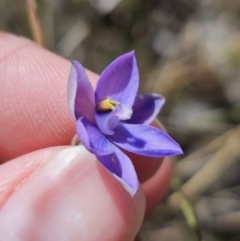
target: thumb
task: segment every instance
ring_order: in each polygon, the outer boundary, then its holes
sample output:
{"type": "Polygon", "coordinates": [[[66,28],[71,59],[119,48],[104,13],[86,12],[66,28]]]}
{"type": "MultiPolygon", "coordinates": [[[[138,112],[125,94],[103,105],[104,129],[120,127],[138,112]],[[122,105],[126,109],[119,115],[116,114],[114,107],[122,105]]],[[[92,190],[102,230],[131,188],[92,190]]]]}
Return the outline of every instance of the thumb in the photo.
{"type": "Polygon", "coordinates": [[[95,156],[86,151],[84,147],[58,147],[45,149],[25,155],[2,165],[0,169],[0,240],[15,240],[16,236],[20,240],[71,240],[91,241],[100,240],[111,241],[132,240],[140,226],[143,218],[145,202],[141,190],[138,191],[135,197],[131,197],[114,177],[95,160],[95,156]]]}

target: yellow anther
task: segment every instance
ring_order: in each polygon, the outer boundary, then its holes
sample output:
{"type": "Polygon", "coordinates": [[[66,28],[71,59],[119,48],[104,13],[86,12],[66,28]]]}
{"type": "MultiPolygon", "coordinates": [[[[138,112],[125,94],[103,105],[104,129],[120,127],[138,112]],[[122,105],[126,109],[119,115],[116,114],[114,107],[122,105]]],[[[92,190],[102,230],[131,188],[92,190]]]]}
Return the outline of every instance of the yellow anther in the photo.
{"type": "Polygon", "coordinates": [[[115,106],[120,103],[114,100],[112,100],[108,98],[106,98],[109,99],[109,102],[113,105],[115,106]]]}
{"type": "Polygon", "coordinates": [[[116,105],[120,103],[116,101],[109,98],[105,98],[105,99],[100,100],[97,105],[96,108],[97,112],[109,112],[114,110],[116,105]]]}

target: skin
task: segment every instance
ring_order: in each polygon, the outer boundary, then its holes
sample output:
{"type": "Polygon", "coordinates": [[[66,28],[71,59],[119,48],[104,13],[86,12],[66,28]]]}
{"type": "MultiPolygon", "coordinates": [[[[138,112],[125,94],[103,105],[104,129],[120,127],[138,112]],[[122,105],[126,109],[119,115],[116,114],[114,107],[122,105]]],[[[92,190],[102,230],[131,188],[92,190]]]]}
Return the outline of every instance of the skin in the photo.
{"type": "MultiPolygon", "coordinates": [[[[6,33],[0,33],[0,164],[0,217],[0,240],[22,240],[26,241],[39,240],[73,240],[92,241],[96,240],[115,241],[132,241],[140,227],[145,211],[145,207],[149,208],[155,205],[163,196],[169,184],[171,169],[171,161],[130,155],[142,184],[135,196],[131,197],[128,193],[114,177],[96,161],[95,156],[85,150],[83,146],[70,148],[69,144],[75,133],[75,123],[68,109],[66,95],[67,80],[70,67],[70,62],[38,46],[29,40],[6,33]]],[[[86,71],[94,87],[98,76],[92,72],[86,71]]]]}

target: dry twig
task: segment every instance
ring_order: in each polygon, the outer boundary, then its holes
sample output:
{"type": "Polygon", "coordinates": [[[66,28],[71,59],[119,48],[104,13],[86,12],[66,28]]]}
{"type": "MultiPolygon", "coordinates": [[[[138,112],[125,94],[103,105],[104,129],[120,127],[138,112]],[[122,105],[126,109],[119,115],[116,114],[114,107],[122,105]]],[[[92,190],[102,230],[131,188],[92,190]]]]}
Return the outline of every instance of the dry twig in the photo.
{"type": "MultiPolygon", "coordinates": [[[[200,171],[195,174],[190,180],[181,187],[181,190],[188,198],[190,200],[199,195],[205,191],[217,180],[218,180],[224,171],[235,163],[239,154],[240,127],[238,126],[224,142],[224,144],[203,167],[200,171]]],[[[179,192],[175,192],[169,197],[168,202],[173,208],[178,208],[181,202],[181,195],[179,192]]]]}
{"type": "Polygon", "coordinates": [[[204,157],[214,153],[215,152],[225,144],[225,142],[230,136],[232,134],[237,130],[237,128],[233,128],[222,135],[216,138],[206,145],[202,147],[185,157],[175,164],[175,170],[176,174],[180,173],[184,173],[191,165],[195,165],[195,162],[199,162],[200,159],[204,159],[204,157]]]}
{"type": "Polygon", "coordinates": [[[43,47],[44,47],[44,41],[40,25],[36,10],[37,5],[36,4],[35,0],[25,0],[26,2],[27,9],[28,15],[29,20],[33,37],[36,43],[43,47]]]}

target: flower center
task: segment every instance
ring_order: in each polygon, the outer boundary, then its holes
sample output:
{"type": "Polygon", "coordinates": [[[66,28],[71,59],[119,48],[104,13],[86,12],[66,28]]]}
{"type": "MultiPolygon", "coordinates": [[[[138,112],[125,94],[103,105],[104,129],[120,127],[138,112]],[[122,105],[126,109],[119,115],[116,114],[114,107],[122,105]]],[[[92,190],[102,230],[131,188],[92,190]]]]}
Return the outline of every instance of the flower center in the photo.
{"type": "Polygon", "coordinates": [[[114,107],[120,103],[114,100],[109,99],[111,98],[105,98],[101,100],[100,100],[96,106],[96,111],[99,113],[104,113],[113,111],[116,108],[114,107]]]}
{"type": "Polygon", "coordinates": [[[120,120],[126,120],[131,118],[133,112],[131,107],[130,106],[124,105],[115,100],[113,100],[109,98],[105,98],[101,100],[100,100],[96,106],[96,111],[99,113],[107,113],[113,111],[114,111],[114,113],[118,118],[120,120]]]}

